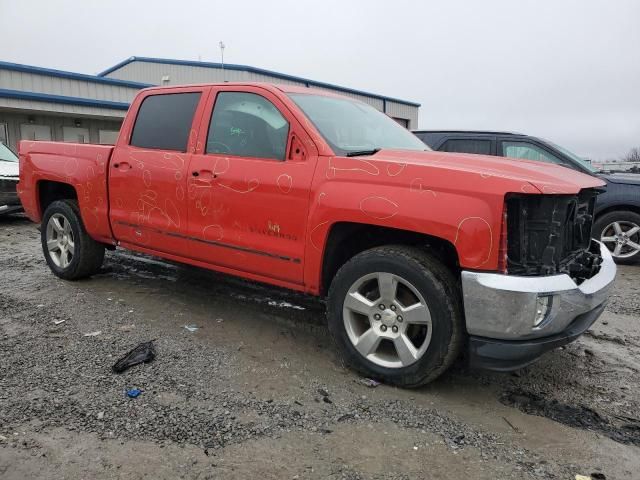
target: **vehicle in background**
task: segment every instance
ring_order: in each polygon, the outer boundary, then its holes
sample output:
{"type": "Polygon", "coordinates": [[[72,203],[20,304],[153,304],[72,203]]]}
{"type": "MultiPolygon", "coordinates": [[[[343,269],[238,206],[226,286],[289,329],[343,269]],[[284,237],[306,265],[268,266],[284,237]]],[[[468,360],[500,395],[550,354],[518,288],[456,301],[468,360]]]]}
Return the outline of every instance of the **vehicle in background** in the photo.
{"type": "Polygon", "coordinates": [[[431,381],[445,371],[465,346],[474,365],[503,370],[526,366],[548,350],[572,341],[588,329],[603,311],[617,269],[607,249],[590,238],[594,201],[604,181],[550,164],[524,164],[488,157],[450,154],[445,162],[402,126],[375,108],[353,99],[305,87],[236,83],[147,88],[138,94],[129,108],[115,146],[21,141],[19,193],[28,217],[40,223],[43,254],[54,275],[72,281],[98,272],[106,249],[125,248],[327,298],[329,329],[347,363],[365,375],[396,385],[415,387],[431,381]],[[562,189],[563,197],[544,193],[562,189]]]}
{"type": "Polygon", "coordinates": [[[594,215],[595,219],[592,234],[607,246],[617,263],[634,263],[640,260],[640,176],[627,173],[607,173],[596,169],[587,162],[571,152],[547,140],[518,133],[483,131],[440,131],[418,130],[413,133],[432,149],[437,151],[493,155],[525,160],[532,160],[556,164],[598,177],[607,183],[606,191],[597,197],[594,215]]]}
{"type": "Polygon", "coordinates": [[[19,198],[17,192],[17,187],[19,179],[19,170],[18,157],[6,146],[0,142],[0,215],[18,212],[22,210],[19,198]]]}

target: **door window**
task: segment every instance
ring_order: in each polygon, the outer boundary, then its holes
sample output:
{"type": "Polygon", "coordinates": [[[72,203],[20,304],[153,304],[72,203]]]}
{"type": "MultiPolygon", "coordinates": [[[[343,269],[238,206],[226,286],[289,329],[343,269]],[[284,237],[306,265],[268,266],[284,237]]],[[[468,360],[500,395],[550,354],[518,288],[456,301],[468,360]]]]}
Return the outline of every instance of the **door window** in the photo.
{"type": "Polygon", "coordinates": [[[188,93],[162,94],[149,96],[144,99],[139,109],[131,138],[131,145],[143,148],[167,150],[186,152],[193,119],[201,94],[200,92],[188,93]]]}
{"type": "Polygon", "coordinates": [[[285,160],[286,148],[289,128],[289,124],[280,112],[270,101],[259,95],[251,93],[229,92],[220,92],[217,96],[211,119],[207,140],[206,153],[235,155],[235,156],[285,160]]]}
{"type": "Polygon", "coordinates": [[[533,144],[526,142],[508,142],[502,142],[503,156],[511,158],[539,161],[557,164],[564,164],[562,160],[543,149],[533,144]]]}
{"type": "Polygon", "coordinates": [[[477,154],[490,155],[491,153],[491,140],[469,139],[450,139],[445,142],[443,146],[439,150],[439,151],[477,154]]]}

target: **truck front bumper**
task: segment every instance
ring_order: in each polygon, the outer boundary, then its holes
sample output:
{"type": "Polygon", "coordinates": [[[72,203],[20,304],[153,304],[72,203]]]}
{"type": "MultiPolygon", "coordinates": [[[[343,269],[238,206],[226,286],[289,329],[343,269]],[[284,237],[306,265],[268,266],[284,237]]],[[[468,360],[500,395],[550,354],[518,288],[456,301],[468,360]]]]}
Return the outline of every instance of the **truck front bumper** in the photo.
{"type": "Polygon", "coordinates": [[[470,362],[473,366],[504,371],[520,368],[533,362],[546,351],[571,342],[587,330],[597,319],[603,310],[616,274],[616,266],[608,249],[599,242],[593,241],[603,257],[599,273],[578,285],[566,274],[536,277],[513,276],[489,273],[462,271],[462,284],[467,331],[469,335],[470,362]]]}

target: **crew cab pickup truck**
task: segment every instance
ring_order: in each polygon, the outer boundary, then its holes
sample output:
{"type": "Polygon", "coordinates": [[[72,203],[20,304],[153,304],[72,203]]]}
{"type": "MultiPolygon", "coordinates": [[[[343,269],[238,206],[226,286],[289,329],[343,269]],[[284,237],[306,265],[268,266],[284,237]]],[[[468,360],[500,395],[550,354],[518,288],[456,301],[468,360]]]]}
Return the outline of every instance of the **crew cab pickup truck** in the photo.
{"type": "Polygon", "coordinates": [[[28,217],[40,223],[44,257],[55,276],[72,281],[98,272],[106,249],[125,248],[326,298],[329,329],[348,364],[368,376],[409,388],[429,382],[446,370],[465,348],[473,365],[505,371],[529,364],[547,350],[574,340],[594,323],[603,310],[616,270],[608,249],[590,238],[594,203],[604,181],[563,167],[537,162],[515,162],[495,157],[431,152],[420,140],[382,113],[356,100],[303,87],[229,83],[143,89],[132,102],[115,146],[22,141],[19,148],[20,170],[19,194],[28,217]]]}

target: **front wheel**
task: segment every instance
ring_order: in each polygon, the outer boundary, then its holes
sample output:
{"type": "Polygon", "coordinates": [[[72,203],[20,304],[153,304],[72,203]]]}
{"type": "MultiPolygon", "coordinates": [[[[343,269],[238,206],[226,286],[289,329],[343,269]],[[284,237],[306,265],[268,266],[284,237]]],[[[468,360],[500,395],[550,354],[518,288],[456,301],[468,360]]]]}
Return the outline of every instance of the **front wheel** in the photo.
{"type": "Polygon", "coordinates": [[[55,275],[66,280],[74,280],[87,277],[97,272],[103,263],[105,249],[103,245],[93,240],[87,233],[82,220],[77,203],[72,200],[53,201],[46,209],[42,219],[41,238],[43,252],[48,265],[55,275]]]}
{"type": "Polygon", "coordinates": [[[371,249],[356,255],[339,270],[331,285],[328,298],[328,318],[330,331],[341,353],[349,365],[363,374],[391,384],[406,387],[417,387],[433,380],[446,370],[459,354],[463,339],[463,321],[459,288],[451,272],[435,258],[420,249],[402,246],[388,246],[371,249]]]}
{"type": "Polygon", "coordinates": [[[627,264],[634,263],[640,259],[640,215],[630,211],[622,210],[607,213],[598,218],[594,224],[593,231],[593,236],[601,241],[610,251],[616,263],[623,264],[627,264]]]}

